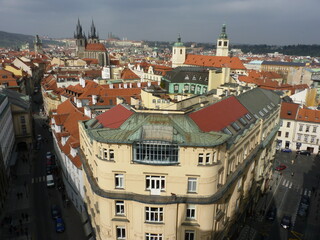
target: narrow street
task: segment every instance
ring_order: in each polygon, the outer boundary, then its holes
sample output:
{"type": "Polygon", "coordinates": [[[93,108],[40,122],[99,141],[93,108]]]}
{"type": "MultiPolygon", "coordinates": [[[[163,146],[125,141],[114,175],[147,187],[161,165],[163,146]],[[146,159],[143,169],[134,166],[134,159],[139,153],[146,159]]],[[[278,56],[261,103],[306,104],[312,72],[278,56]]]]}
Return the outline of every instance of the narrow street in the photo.
{"type": "MultiPolygon", "coordinates": [[[[261,209],[266,209],[263,215],[258,215],[253,218],[248,220],[241,235],[238,239],[273,240],[301,239],[306,240],[316,240],[320,239],[320,234],[319,230],[320,224],[320,209],[319,205],[320,201],[320,157],[313,155],[309,156],[305,155],[296,155],[295,152],[290,153],[278,152],[276,156],[274,168],[282,164],[286,165],[286,169],[279,171],[275,171],[273,175],[273,185],[261,200],[259,205],[261,209]],[[311,199],[305,216],[298,214],[300,207],[301,198],[311,199]],[[285,230],[281,225],[281,221],[284,215],[291,217],[291,227],[285,230]],[[267,211],[273,207],[277,208],[276,218],[272,221],[266,219],[267,211]]],[[[258,208],[256,212],[262,212],[258,208]]]]}
{"type": "Polygon", "coordinates": [[[43,116],[39,115],[39,107],[35,102],[41,102],[41,96],[39,92],[38,94],[34,96],[33,111],[35,134],[35,139],[40,134],[41,140],[34,139],[34,145],[29,151],[20,153],[16,162],[14,169],[13,176],[10,182],[9,192],[6,200],[0,233],[0,240],[7,240],[11,239],[20,240],[28,239],[37,240],[49,240],[86,239],[83,228],[80,215],[72,204],[66,204],[62,199],[62,192],[57,189],[57,179],[59,175],[59,167],[54,171],[55,181],[55,188],[48,188],[46,181],[46,153],[49,151],[54,154],[51,134],[44,125],[46,120],[43,116]],[[65,231],[61,233],[56,232],[55,220],[51,217],[51,205],[59,205],[62,217],[65,223],[65,231]],[[39,149],[37,149],[37,142],[39,142],[39,149]]]}

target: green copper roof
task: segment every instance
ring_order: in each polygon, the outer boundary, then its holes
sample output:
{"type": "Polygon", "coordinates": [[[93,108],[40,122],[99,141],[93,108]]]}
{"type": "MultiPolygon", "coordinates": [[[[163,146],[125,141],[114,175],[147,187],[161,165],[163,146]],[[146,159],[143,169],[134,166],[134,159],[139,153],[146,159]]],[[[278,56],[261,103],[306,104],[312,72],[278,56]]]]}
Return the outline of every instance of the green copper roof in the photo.
{"type": "Polygon", "coordinates": [[[97,141],[111,143],[126,143],[130,144],[137,141],[162,141],[171,142],[183,146],[215,146],[226,142],[230,137],[230,135],[217,132],[202,132],[194,122],[186,115],[170,114],[157,114],[135,113],[118,128],[102,128],[100,124],[95,125],[90,121],[85,122],[89,136],[97,141]],[[90,125],[95,127],[90,129],[90,125]]]}
{"type": "Polygon", "coordinates": [[[219,37],[219,39],[228,39],[228,37],[226,33],[226,24],[223,24],[222,29],[222,31],[219,37]]]}
{"type": "Polygon", "coordinates": [[[177,47],[181,47],[185,45],[181,42],[181,38],[179,34],[178,39],[178,41],[174,43],[173,47],[174,46],[177,47]]]}

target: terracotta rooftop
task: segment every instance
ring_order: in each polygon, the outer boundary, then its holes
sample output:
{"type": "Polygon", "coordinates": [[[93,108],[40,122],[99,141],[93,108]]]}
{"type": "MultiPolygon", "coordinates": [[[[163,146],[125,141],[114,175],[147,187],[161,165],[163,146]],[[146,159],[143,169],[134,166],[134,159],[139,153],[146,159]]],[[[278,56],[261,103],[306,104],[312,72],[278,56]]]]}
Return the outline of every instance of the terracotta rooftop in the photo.
{"type": "Polygon", "coordinates": [[[299,107],[299,104],[294,103],[282,102],[281,105],[280,118],[283,119],[287,119],[294,120],[296,118],[299,107]]]}
{"type": "Polygon", "coordinates": [[[215,67],[219,68],[224,67],[228,67],[231,69],[236,70],[234,69],[240,70],[244,70],[246,69],[242,62],[238,57],[218,56],[198,55],[194,55],[188,54],[184,63],[184,64],[189,65],[201,66],[208,67],[215,67]]]}
{"type": "Polygon", "coordinates": [[[102,43],[90,43],[89,45],[88,43],[85,50],[88,51],[103,51],[103,52],[107,51],[105,47],[102,43]]]}
{"type": "Polygon", "coordinates": [[[248,110],[240,103],[236,97],[232,96],[195,112],[190,113],[189,116],[198,126],[201,130],[205,132],[216,131],[220,131],[241,117],[248,113],[248,110]],[[211,120],[214,119],[214,121],[211,120]]]}

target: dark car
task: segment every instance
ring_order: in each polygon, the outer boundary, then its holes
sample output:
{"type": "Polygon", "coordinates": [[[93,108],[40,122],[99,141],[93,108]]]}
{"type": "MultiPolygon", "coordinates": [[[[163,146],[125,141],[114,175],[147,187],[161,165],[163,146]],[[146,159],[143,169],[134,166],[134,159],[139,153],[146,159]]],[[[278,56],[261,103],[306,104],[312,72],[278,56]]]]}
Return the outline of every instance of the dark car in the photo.
{"type": "Polygon", "coordinates": [[[274,169],[277,171],[281,171],[287,168],[284,164],[281,164],[274,169]]]}
{"type": "Polygon", "coordinates": [[[298,210],[298,214],[300,217],[304,217],[307,216],[307,209],[302,205],[300,205],[298,210]]]}
{"type": "Polygon", "coordinates": [[[61,218],[61,212],[59,206],[55,205],[52,205],[51,208],[51,215],[53,219],[60,218],[61,218]]]}
{"type": "Polygon", "coordinates": [[[280,223],[283,228],[288,229],[291,227],[291,216],[283,216],[282,221],[281,219],[281,223],[280,223]]]}
{"type": "Polygon", "coordinates": [[[56,223],[55,225],[56,231],[56,232],[60,233],[65,231],[65,225],[63,219],[60,217],[59,217],[55,219],[56,223]]]}
{"type": "Polygon", "coordinates": [[[47,165],[46,168],[46,174],[48,175],[53,173],[53,167],[51,165],[47,165]]]}
{"type": "Polygon", "coordinates": [[[293,151],[289,148],[285,148],[280,151],[290,153],[293,151]]]}
{"type": "Polygon", "coordinates": [[[312,155],[310,154],[312,153],[307,150],[299,150],[301,151],[297,151],[297,154],[309,156],[312,155]]]}
{"type": "Polygon", "coordinates": [[[275,207],[271,207],[268,211],[266,217],[267,220],[271,221],[275,220],[277,212],[277,208],[275,207]]]}

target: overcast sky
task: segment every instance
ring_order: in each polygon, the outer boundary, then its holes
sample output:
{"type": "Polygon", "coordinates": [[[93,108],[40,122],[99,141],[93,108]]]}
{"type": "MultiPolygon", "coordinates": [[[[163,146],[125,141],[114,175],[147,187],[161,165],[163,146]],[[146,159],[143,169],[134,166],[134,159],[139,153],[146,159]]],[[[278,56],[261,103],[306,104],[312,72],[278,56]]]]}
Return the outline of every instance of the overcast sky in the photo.
{"type": "Polygon", "coordinates": [[[215,44],[217,38],[221,31],[222,24],[227,24],[227,33],[231,44],[241,43],[248,44],[279,44],[283,45],[294,44],[320,44],[320,33],[319,29],[320,19],[320,0],[0,0],[0,31],[4,31],[14,33],[47,35],[54,38],[73,37],[78,17],[87,35],[93,18],[101,40],[107,38],[107,33],[111,32],[118,37],[133,40],[175,41],[180,32],[183,41],[211,42],[215,44]]]}

